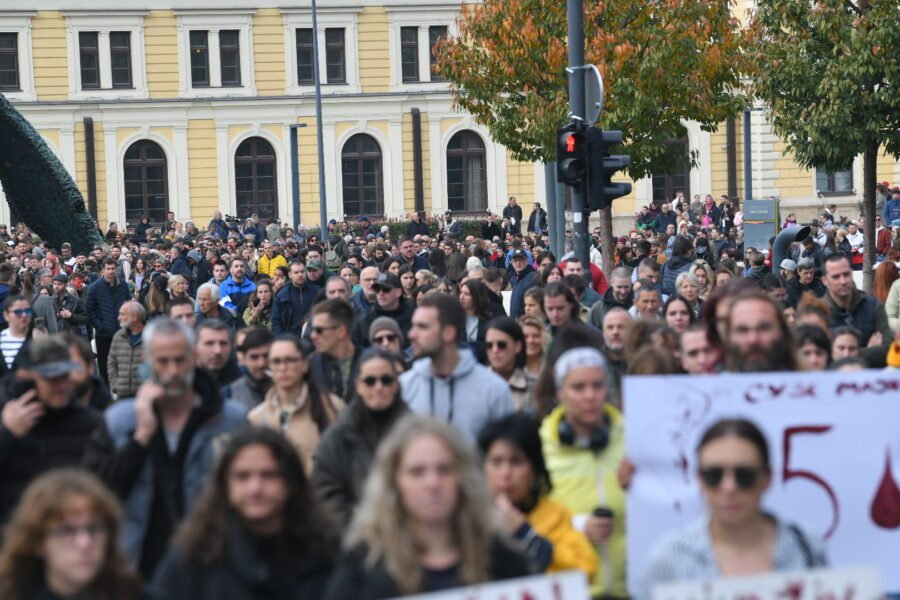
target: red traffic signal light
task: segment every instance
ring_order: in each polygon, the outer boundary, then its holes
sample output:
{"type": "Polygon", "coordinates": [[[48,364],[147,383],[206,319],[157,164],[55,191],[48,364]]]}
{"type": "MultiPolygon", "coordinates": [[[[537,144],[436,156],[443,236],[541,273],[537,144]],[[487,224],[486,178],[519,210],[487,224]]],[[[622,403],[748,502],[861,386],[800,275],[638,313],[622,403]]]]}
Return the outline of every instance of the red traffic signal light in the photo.
{"type": "Polygon", "coordinates": [[[574,185],[583,180],[587,172],[589,151],[587,138],[584,132],[578,129],[572,124],[557,130],[557,180],[568,185],[574,185]]]}

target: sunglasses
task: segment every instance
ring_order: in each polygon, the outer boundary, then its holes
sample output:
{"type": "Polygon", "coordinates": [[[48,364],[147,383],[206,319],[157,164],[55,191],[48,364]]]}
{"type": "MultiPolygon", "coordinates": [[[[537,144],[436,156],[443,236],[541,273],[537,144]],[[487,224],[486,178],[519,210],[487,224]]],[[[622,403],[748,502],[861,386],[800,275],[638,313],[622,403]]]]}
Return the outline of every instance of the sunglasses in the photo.
{"type": "Polygon", "coordinates": [[[377,336],[373,338],[373,343],[378,344],[389,343],[393,343],[398,340],[398,336],[394,334],[390,334],[382,336],[377,336]]]}
{"type": "Polygon", "coordinates": [[[709,467],[701,467],[699,471],[700,478],[705,486],[712,488],[718,488],[721,484],[724,478],[725,473],[729,471],[732,472],[736,483],[739,488],[743,490],[748,490],[754,487],[760,475],[761,470],[755,467],[739,466],[732,469],[728,469],[718,466],[713,466],[709,467]]]}
{"type": "Polygon", "coordinates": [[[23,316],[30,316],[34,314],[34,311],[30,308],[26,308],[22,309],[17,309],[10,311],[15,315],[20,317],[23,316]]]}
{"type": "Polygon", "coordinates": [[[486,349],[489,350],[493,349],[495,347],[499,350],[506,350],[508,347],[508,342],[500,340],[502,341],[490,342],[486,342],[485,345],[486,349]]]}
{"type": "Polygon", "coordinates": [[[311,328],[311,332],[317,335],[321,335],[327,331],[333,330],[338,328],[338,326],[313,326],[311,328]]]}
{"type": "Polygon", "coordinates": [[[390,375],[386,374],[379,377],[369,376],[362,378],[363,384],[367,387],[374,387],[379,381],[383,387],[387,387],[393,385],[397,379],[394,375],[390,375]]]}

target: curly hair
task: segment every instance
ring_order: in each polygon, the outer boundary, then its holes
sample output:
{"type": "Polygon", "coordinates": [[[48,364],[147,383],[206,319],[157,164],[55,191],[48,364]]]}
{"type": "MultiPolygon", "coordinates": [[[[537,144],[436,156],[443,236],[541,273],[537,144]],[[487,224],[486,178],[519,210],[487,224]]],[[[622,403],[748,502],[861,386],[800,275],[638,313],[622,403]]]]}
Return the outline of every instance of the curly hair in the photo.
{"type": "Polygon", "coordinates": [[[122,513],[117,499],[95,476],[83,470],[67,468],[51,471],[34,480],[26,490],[5,531],[4,542],[0,556],[0,598],[11,599],[30,598],[43,580],[45,568],[43,550],[49,527],[65,518],[67,513],[86,500],[94,514],[104,523],[106,530],[105,560],[91,587],[93,597],[102,600],[129,600],[138,598],[140,585],[138,577],[127,569],[124,556],[119,546],[122,513]]]}

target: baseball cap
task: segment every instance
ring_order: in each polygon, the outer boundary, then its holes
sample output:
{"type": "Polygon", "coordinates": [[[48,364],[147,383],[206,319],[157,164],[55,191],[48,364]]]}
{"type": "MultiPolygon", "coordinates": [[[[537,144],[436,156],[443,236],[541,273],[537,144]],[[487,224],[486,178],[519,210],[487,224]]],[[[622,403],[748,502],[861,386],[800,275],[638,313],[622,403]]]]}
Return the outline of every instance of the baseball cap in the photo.
{"type": "Polygon", "coordinates": [[[315,259],[307,262],[306,266],[307,270],[320,270],[322,269],[322,265],[320,261],[315,259]]]}
{"type": "Polygon", "coordinates": [[[187,254],[187,258],[200,262],[202,260],[202,256],[200,252],[195,249],[191,249],[187,254]]]}
{"type": "Polygon", "coordinates": [[[68,283],[68,277],[65,273],[61,272],[60,273],[53,277],[53,281],[57,282],[68,283]]]}
{"type": "Polygon", "coordinates": [[[386,291],[390,291],[396,289],[401,288],[401,282],[398,276],[397,276],[392,273],[383,273],[378,276],[376,281],[373,285],[374,290],[384,289],[386,291]]]}
{"type": "Polygon", "coordinates": [[[780,268],[789,271],[793,272],[797,270],[797,263],[790,259],[785,259],[780,263],[780,268]]]}
{"type": "Polygon", "coordinates": [[[68,374],[71,371],[78,369],[78,365],[71,360],[68,347],[61,337],[50,337],[34,338],[28,346],[25,358],[25,367],[35,372],[44,379],[55,379],[68,374]]]}
{"type": "Polygon", "coordinates": [[[523,249],[516,249],[512,250],[510,255],[510,259],[520,258],[527,259],[527,256],[523,249]]]}

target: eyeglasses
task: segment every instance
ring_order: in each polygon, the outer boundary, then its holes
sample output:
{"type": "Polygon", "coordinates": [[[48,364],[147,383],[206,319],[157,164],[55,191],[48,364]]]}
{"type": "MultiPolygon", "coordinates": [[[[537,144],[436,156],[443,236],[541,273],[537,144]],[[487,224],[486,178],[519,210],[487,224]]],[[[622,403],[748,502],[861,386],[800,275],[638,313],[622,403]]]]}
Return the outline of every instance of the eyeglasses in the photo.
{"type": "Polygon", "coordinates": [[[733,468],[727,468],[719,466],[700,467],[699,475],[704,485],[710,488],[716,488],[720,487],[726,472],[732,472],[738,487],[743,490],[748,490],[754,487],[760,475],[761,469],[756,467],[742,466],[738,466],[733,468]]]}
{"type": "Polygon", "coordinates": [[[398,340],[398,336],[394,334],[388,334],[386,335],[373,337],[373,343],[378,345],[388,343],[393,343],[398,340]]]}
{"type": "Polygon", "coordinates": [[[301,357],[285,357],[283,358],[277,358],[269,360],[269,366],[272,367],[277,368],[281,366],[293,365],[298,363],[302,360],[301,357]]]}
{"type": "Polygon", "coordinates": [[[327,331],[333,330],[338,328],[338,326],[311,326],[311,332],[316,335],[321,335],[327,331]]]}
{"type": "Polygon", "coordinates": [[[15,309],[11,311],[14,315],[21,317],[22,316],[32,316],[34,313],[33,309],[29,308],[22,309],[15,309]]]}
{"type": "Polygon", "coordinates": [[[393,385],[396,381],[396,377],[393,375],[388,375],[386,374],[379,377],[369,376],[362,378],[363,384],[367,387],[374,387],[379,381],[383,387],[387,387],[393,385]]]}
{"type": "Polygon", "coordinates": [[[49,537],[68,543],[72,543],[76,540],[80,534],[86,534],[91,540],[95,540],[101,537],[105,537],[109,532],[107,525],[101,522],[94,522],[81,526],[62,524],[51,528],[48,532],[49,537]]]}
{"type": "Polygon", "coordinates": [[[502,341],[490,342],[485,342],[485,346],[487,350],[491,350],[495,347],[499,350],[506,350],[508,347],[508,342],[500,340],[502,341]]]}

